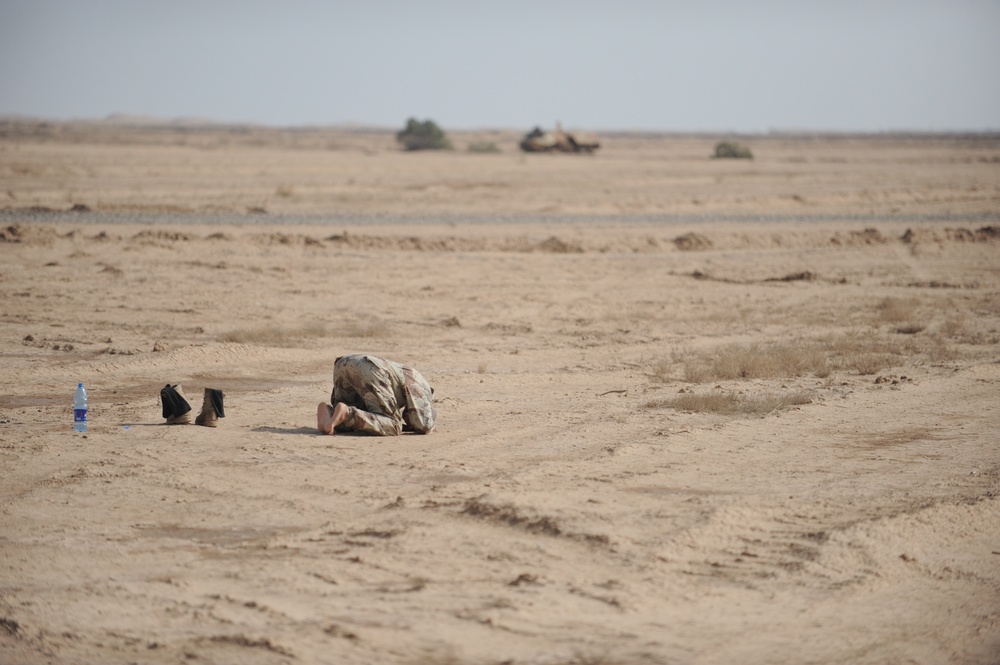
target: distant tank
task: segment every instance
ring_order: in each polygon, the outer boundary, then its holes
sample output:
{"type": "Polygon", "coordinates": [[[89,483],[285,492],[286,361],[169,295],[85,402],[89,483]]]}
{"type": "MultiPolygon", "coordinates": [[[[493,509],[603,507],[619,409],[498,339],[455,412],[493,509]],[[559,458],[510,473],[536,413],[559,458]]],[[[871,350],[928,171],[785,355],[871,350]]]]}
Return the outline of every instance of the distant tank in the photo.
{"type": "Polygon", "coordinates": [[[553,152],[592,153],[600,147],[598,137],[591,133],[577,133],[565,132],[558,125],[556,130],[549,132],[537,127],[523,137],[520,143],[520,148],[526,152],[553,152]]]}

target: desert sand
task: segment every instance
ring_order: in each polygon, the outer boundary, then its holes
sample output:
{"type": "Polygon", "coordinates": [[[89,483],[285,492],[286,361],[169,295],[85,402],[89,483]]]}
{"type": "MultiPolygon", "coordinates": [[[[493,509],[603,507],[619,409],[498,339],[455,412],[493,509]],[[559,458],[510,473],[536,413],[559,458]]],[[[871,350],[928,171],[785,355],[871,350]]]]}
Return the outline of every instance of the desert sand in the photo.
{"type": "Polygon", "coordinates": [[[711,160],[716,136],[606,134],[596,155],[521,155],[516,131],[457,133],[454,153],[403,153],[388,130],[0,122],[0,375],[0,662],[9,663],[451,663],[457,664],[1000,663],[1000,136],[750,136],[755,160],[711,160]],[[329,397],[333,359],[351,351],[383,355],[418,367],[436,389],[437,432],[391,438],[318,435],[315,405],[329,397]],[[205,387],[224,390],[226,415],[217,428],[163,425],[157,392],[167,383],[180,384],[197,412],[205,387]],[[89,432],[72,431],[72,393],[80,380],[90,392],[89,432]],[[500,154],[469,154],[466,143],[496,141],[500,154]]]}

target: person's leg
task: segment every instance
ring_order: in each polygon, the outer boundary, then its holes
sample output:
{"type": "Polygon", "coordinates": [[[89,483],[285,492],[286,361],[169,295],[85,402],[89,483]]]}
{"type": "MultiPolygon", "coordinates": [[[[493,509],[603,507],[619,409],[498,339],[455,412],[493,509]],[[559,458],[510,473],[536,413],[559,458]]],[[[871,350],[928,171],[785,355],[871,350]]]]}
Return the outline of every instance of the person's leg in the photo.
{"type": "Polygon", "coordinates": [[[317,428],[322,434],[333,435],[337,431],[355,431],[384,436],[392,436],[401,434],[401,426],[398,421],[389,417],[365,411],[338,401],[334,406],[324,403],[320,403],[317,408],[317,428]]]}
{"type": "MultiPolygon", "coordinates": [[[[402,433],[402,420],[351,406],[347,407],[348,413],[342,427],[349,430],[382,436],[396,436],[402,433]]],[[[338,406],[344,404],[338,402],[338,406]]]]}
{"type": "Polygon", "coordinates": [[[327,407],[335,410],[338,404],[342,403],[350,408],[344,420],[333,426],[345,430],[350,430],[385,436],[399,435],[403,431],[402,406],[396,396],[396,385],[401,383],[388,362],[375,356],[349,355],[337,359],[334,368],[334,388],[331,397],[332,407],[327,407]]]}
{"type": "Polygon", "coordinates": [[[325,403],[320,403],[317,408],[317,426],[320,432],[329,435],[334,434],[335,428],[345,423],[350,414],[350,407],[342,402],[339,402],[332,406],[325,403]]]}

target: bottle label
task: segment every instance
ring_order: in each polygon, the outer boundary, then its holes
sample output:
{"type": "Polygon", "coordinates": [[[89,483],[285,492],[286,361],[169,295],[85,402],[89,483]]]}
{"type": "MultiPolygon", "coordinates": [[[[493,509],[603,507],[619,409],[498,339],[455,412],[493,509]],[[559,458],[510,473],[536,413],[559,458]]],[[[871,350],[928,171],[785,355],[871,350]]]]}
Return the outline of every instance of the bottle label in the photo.
{"type": "Polygon", "coordinates": [[[87,422],[87,409],[74,408],[74,422],[87,422]]]}

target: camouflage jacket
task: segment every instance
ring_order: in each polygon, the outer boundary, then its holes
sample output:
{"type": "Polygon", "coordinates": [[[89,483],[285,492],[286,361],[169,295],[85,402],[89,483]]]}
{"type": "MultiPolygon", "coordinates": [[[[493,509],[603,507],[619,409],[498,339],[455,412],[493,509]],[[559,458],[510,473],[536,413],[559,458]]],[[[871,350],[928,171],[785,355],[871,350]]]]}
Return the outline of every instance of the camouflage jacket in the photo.
{"type": "Polygon", "coordinates": [[[372,355],[356,354],[338,357],[334,364],[331,403],[343,402],[351,408],[350,416],[337,430],[358,431],[385,436],[398,435],[405,431],[428,433],[434,428],[436,413],[432,403],[433,389],[417,370],[399,363],[372,355]]]}

